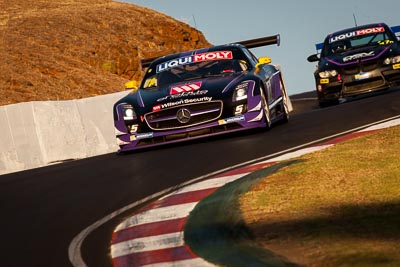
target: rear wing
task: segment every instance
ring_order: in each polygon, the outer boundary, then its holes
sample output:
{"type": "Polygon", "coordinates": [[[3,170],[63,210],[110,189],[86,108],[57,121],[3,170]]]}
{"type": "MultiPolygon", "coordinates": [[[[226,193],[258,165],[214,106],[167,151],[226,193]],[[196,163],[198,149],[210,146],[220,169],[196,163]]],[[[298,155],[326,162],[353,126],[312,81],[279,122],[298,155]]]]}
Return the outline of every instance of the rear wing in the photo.
{"type": "MultiPolygon", "coordinates": [[[[391,27],[390,28],[395,35],[398,40],[400,41],[400,24],[399,26],[395,26],[391,27]]],[[[322,50],[323,46],[324,43],[319,43],[315,44],[315,45],[317,53],[318,54],[320,54],[321,50],[322,50]]]]}
{"type": "Polygon", "coordinates": [[[399,41],[400,41],[400,24],[399,26],[395,26],[391,27],[391,29],[396,36],[399,41]]]}
{"type": "MultiPolygon", "coordinates": [[[[244,46],[249,49],[258,47],[271,45],[275,44],[280,45],[280,34],[276,34],[278,35],[269,36],[253,39],[236,42],[233,42],[233,44],[240,44],[244,46]]],[[[143,70],[151,65],[150,64],[156,59],[160,57],[156,57],[152,58],[144,59],[141,60],[141,64],[142,70],[143,70]]]]}
{"type": "Polygon", "coordinates": [[[323,47],[324,43],[318,43],[314,46],[316,47],[317,54],[320,54],[323,47]]]}
{"type": "Polygon", "coordinates": [[[249,49],[258,47],[271,45],[276,44],[277,44],[278,47],[280,44],[280,34],[278,34],[276,35],[263,37],[259,38],[236,42],[234,43],[240,44],[244,46],[249,49]]]}
{"type": "Polygon", "coordinates": [[[142,59],[141,62],[141,67],[143,71],[144,69],[149,67],[152,62],[156,59],[160,57],[152,57],[154,58],[142,59]]]}

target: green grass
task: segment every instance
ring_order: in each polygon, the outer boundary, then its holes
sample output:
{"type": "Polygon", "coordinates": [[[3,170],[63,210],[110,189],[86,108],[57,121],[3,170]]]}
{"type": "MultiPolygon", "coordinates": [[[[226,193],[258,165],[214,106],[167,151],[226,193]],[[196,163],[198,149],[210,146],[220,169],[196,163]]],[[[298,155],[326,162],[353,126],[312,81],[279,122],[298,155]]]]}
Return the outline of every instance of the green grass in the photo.
{"type": "Polygon", "coordinates": [[[393,127],[381,131],[369,134],[299,158],[296,162],[265,178],[240,198],[241,208],[246,223],[257,236],[257,241],[267,248],[295,262],[309,266],[400,266],[400,127],[393,127]]]}

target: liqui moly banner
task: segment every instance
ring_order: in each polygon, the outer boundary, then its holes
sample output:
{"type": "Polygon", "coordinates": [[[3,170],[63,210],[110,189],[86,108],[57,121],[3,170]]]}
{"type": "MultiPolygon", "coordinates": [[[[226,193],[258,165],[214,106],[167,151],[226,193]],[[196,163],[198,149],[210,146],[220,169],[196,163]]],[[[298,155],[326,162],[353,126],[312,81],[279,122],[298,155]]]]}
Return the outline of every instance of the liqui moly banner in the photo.
{"type": "Polygon", "coordinates": [[[213,60],[221,60],[232,59],[232,51],[213,51],[215,52],[210,52],[198,54],[193,55],[174,59],[157,65],[156,70],[157,73],[170,69],[175,67],[198,62],[213,60]]]}
{"type": "Polygon", "coordinates": [[[330,44],[331,43],[349,38],[364,35],[374,33],[381,33],[385,32],[385,28],[383,27],[372,27],[374,28],[370,28],[358,30],[355,31],[342,34],[336,36],[332,36],[329,40],[330,44]]]}

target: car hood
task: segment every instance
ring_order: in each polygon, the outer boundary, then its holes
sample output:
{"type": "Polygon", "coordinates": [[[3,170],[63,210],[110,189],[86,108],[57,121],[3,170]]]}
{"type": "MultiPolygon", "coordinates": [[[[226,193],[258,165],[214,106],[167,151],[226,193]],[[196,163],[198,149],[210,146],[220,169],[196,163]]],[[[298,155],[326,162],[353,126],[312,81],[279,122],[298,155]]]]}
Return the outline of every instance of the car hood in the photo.
{"type": "Polygon", "coordinates": [[[376,59],[380,57],[385,56],[389,51],[391,46],[375,45],[377,46],[370,46],[352,50],[321,58],[320,65],[321,69],[326,69],[338,66],[340,67],[367,61],[376,59]]]}
{"type": "Polygon", "coordinates": [[[243,80],[244,74],[236,73],[232,73],[219,76],[214,76],[183,82],[171,84],[162,88],[152,89],[140,89],[130,96],[128,96],[130,99],[130,103],[134,105],[135,109],[140,113],[145,113],[158,110],[162,108],[166,108],[184,104],[188,104],[198,102],[206,102],[214,100],[222,100],[226,98],[231,98],[234,87],[243,80]]]}

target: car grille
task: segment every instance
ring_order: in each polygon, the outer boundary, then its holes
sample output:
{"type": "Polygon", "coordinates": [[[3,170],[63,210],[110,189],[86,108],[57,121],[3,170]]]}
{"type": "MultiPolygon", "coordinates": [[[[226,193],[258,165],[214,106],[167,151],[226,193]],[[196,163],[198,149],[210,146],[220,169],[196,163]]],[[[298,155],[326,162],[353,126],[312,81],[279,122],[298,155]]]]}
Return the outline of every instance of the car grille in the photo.
{"type": "Polygon", "coordinates": [[[385,78],[389,83],[394,84],[400,84],[400,72],[396,70],[391,70],[383,72],[383,74],[385,78]]]}
{"type": "Polygon", "coordinates": [[[176,134],[173,133],[166,136],[162,136],[145,139],[141,139],[137,144],[138,147],[160,144],[167,142],[171,142],[180,140],[185,139],[195,138],[207,135],[213,135],[218,134],[229,131],[235,131],[244,128],[239,125],[235,123],[231,123],[233,124],[219,125],[203,129],[194,130],[176,134]]]}
{"type": "Polygon", "coordinates": [[[345,83],[344,89],[344,93],[352,93],[365,91],[372,90],[379,87],[383,86],[385,83],[382,77],[375,77],[377,78],[354,82],[346,84],[345,83]]]}
{"type": "Polygon", "coordinates": [[[373,61],[371,62],[366,62],[361,65],[361,71],[363,72],[367,72],[372,71],[378,68],[378,66],[377,62],[373,62],[373,61]]]}
{"type": "Polygon", "coordinates": [[[201,124],[212,121],[217,119],[221,116],[223,107],[223,101],[212,101],[210,102],[196,103],[192,104],[182,105],[176,107],[163,109],[159,111],[146,114],[145,119],[148,126],[153,130],[169,130],[176,129],[185,128],[201,124]],[[187,122],[178,121],[177,112],[184,109],[190,113],[190,117],[187,122]]]}
{"type": "Polygon", "coordinates": [[[362,72],[368,72],[378,68],[378,63],[374,61],[370,62],[365,62],[360,64],[356,64],[349,66],[343,68],[343,74],[348,75],[353,75],[362,72]]]}

